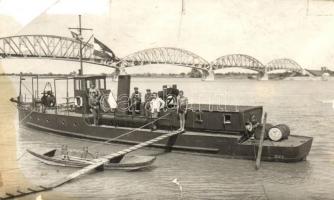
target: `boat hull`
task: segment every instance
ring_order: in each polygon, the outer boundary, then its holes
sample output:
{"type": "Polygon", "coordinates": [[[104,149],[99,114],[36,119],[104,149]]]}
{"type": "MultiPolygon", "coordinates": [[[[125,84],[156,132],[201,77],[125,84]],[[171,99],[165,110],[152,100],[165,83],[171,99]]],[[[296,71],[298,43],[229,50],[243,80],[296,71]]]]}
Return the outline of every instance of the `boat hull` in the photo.
{"type": "MultiPolygon", "coordinates": [[[[229,158],[246,159],[255,160],[258,147],[258,140],[248,140],[242,143],[238,142],[241,136],[234,133],[219,133],[193,132],[187,131],[187,132],[161,141],[151,145],[152,147],[163,148],[167,151],[181,151],[199,153],[207,155],[229,158]]],[[[119,136],[132,130],[133,128],[106,126],[92,126],[83,119],[81,115],[75,116],[34,112],[30,113],[30,110],[20,110],[20,119],[24,119],[24,124],[29,127],[66,136],[102,141],[106,141],[119,136]]],[[[289,139],[278,142],[264,141],[262,155],[261,159],[265,161],[286,162],[296,162],[305,160],[311,148],[313,139],[311,137],[290,135],[289,139]]],[[[112,142],[132,145],[141,143],[169,132],[165,130],[157,130],[152,132],[148,129],[141,129],[123,137],[113,140],[112,142]]]]}

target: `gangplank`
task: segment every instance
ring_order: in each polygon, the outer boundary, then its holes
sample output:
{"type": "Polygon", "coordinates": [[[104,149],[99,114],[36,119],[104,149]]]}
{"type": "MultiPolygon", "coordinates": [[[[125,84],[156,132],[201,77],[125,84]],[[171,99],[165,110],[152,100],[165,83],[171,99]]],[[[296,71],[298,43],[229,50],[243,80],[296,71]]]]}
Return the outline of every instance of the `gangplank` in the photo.
{"type": "Polygon", "coordinates": [[[96,169],[99,170],[103,170],[103,165],[113,160],[123,156],[129,153],[150,145],[157,142],[181,133],[182,132],[175,131],[157,137],[152,139],[125,149],[93,160],[91,161],[95,162],[95,163],[83,168],[56,181],[52,183],[46,185],[42,185],[33,187],[29,187],[25,189],[19,189],[14,192],[10,193],[8,192],[4,195],[6,196],[1,196],[0,199],[10,199],[25,196],[27,195],[45,191],[51,190],[64,184],[80,176],[88,173],[96,169]]]}

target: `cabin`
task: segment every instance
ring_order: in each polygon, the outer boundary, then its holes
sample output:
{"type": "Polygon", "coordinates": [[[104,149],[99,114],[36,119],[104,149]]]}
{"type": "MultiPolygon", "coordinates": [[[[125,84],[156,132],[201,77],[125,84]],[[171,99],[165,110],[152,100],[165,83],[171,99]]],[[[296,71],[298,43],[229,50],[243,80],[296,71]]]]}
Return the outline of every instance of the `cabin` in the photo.
{"type": "MultiPolygon", "coordinates": [[[[260,123],[262,115],[263,109],[261,106],[248,106],[226,105],[193,104],[192,104],[189,104],[186,119],[186,130],[201,131],[216,133],[225,133],[240,135],[240,133],[245,131],[245,124],[255,120],[260,123]]],[[[130,103],[130,91],[131,75],[120,75],[118,79],[117,107],[115,110],[107,112],[102,112],[99,122],[100,124],[105,125],[127,127],[139,127],[144,125],[152,120],[145,115],[143,101],[141,107],[141,111],[138,115],[131,112],[130,103]]],[[[106,87],[106,77],[101,75],[102,76],[79,76],[74,78],[74,94],[77,100],[77,101],[82,100],[82,106],[77,108],[75,112],[84,113],[89,113],[88,100],[87,91],[91,83],[94,83],[99,90],[104,94],[109,94],[110,92],[106,87]]],[[[160,116],[170,113],[169,116],[163,119],[159,120],[156,124],[159,129],[174,129],[179,127],[178,115],[170,104],[169,108],[161,111],[160,116]]],[[[173,85],[170,89],[163,85],[162,91],[158,91],[159,96],[164,100],[167,100],[169,94],[178,94],[177,86],[173,85]]],[[[175,100],[170,102],[175,104],[175,100]]]]}
{"type": "MultiPolygon", "coordinates": [[[[109,106],[108,99],[110,92],[106,85],[106,76],[102,75],[78,75],[80,76],[56,78],[54,82],[54,87],[56,87],[56,80],[64,80],[73,79],[74,104],[74,108],[66,112],[69,116],[71,111],[85,118],[88,118],[88,123],[93,121],[88,102],[88,90],[93,83],[99,89],[102,94],[100,107],[101,107],[98,121],[100,125],[104,125],[118,127],[130,127],[135,128],[140,127],[153,121],[144,111],[144,102],[143,98],[140,113],[135,113],[131,111],[130,92],[131,75],[120,75],[118,79],[117,100],[117,107],[114,109],[103,109],[109,106]]],[[[223,133],[239,135],[246,131],[245,126],[248,123],[261,123],[263,108],[259,106],[217,105],[211,104],[189,104],[185,125],[187,130],[215,133],[223,133]]],[[[172,85],[171,87],[163,86],[161,91],[157,91],[159,97],[166,101],[167,107],[160,112],[160,116],[169,115],[156,122],[157,129],[166,130],[174,130],[179,128],[179,122],[178,115],[175,108],[176,101],[176,97],[179,91],[176,85],[172,85]]],[[[50,114],[51,109],[55,109],[55,114],[58,114],[57,109],[58,105],[48,109],[50,114]]],[[[37,107],[37,104],[32,103],[31,105],[37,107]]],[[[37,78],[37,86],[38,84],[38,76],[37,78]]],[[[68,104],[65,108],[69,108],[68,104]]]]}
{"type": "Polygon", "coordinates": [[[79,75],[81,76],[76,76],[73,78],[74,94],[76,106],[75,112],[85,114],[89,113],[88,98],[88,89],[90,88],[91,84],[93,84],[104,94],[108,94],[109,96],[110,90],[107,90],[106,85],[106,76],[102,75],[79,75]]]}

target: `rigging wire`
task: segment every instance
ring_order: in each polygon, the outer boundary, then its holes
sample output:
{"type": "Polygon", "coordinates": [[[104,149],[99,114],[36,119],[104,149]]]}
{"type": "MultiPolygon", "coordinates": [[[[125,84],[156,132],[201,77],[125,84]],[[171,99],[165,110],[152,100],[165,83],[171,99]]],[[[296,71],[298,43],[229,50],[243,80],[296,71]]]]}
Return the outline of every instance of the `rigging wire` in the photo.
{"type": "Polygon", "coordinates": [[[31,95],[32,95],[32,93],[30,89],[22,82],[22,84],[31,95]]]}
{"type": "Polygon", "coordinates": [[[185,14],[185,4],[184,0],[180,0],[182,1],[181,8],[181,13],[179,22],[178,27],[177,39],[177,43],[181,42],[180,41],[181,33],[183,18],[183,17],[185,14]]]}
{"type": "Polygon", "coordinates": [[[24,118],[19,121],[19,123],[21,123],[29,117],[34,111],[34,109],[32,109],[24,118]]]}

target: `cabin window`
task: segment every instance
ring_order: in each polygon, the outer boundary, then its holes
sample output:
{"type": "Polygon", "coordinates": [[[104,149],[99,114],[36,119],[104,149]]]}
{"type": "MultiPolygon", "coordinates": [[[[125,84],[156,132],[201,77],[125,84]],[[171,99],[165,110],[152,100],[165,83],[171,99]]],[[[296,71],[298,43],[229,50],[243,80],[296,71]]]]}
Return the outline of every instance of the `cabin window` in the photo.
{"type": "Polygon", "coordinates": [[[91,84],[93,84],[97,87],[96,88],[100,87],[96,84],[96,80],[94,79],[91,79],[87,80],[87,85],[89,89],[91,86],[91,84]]]}
{"type": "Polygon", "coordinates": [[[224,124],[231,124],[231,115],[227,114],[225,114],[224,117],[224,124]]]}

